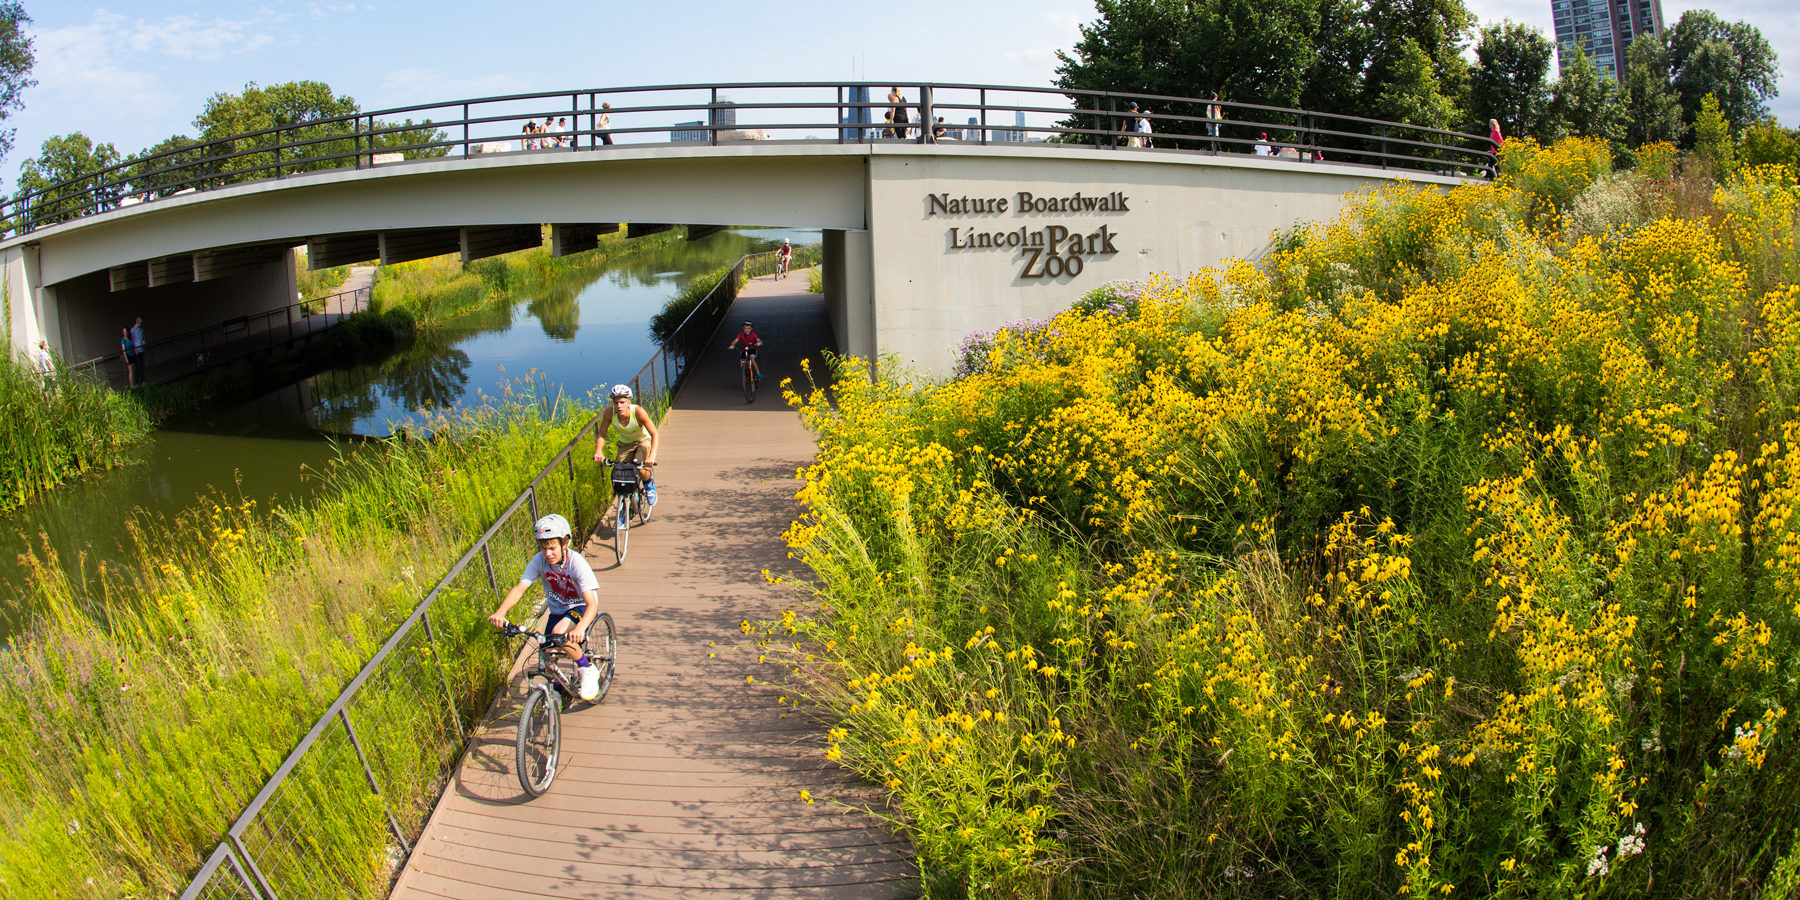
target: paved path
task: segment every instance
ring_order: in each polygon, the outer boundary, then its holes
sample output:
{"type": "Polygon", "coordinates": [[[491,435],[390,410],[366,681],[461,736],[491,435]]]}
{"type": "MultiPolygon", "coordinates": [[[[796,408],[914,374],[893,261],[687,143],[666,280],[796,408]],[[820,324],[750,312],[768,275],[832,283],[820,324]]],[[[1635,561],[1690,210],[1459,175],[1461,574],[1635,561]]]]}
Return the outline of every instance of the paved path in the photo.
{"type": "Polygon", "coordinates": [[[591,539],[585,551],[600,580],[603,605],[617,618],[621,644],[619,674],[610,695],[597,707],[577,703],[564,718],[563,765],[548,794],[527,803],[513,774],[513,730],[505,715],[516,710],[519,683],[498,701],[429,822],[394,892],[395,898],[527,898],[552,897],[872,898],[913,896],[919,893],[909,849],[876,817],[853,808],[879,808],[882,793],[824,758],[824,728],[781,702],[783,668],[764,662],[739,628],[740,621],[777,618],[785,605],[802,601],[760,576],[793,566],[778,535],[797,512],[795,470],[813,456],[812,438],[775,390],[781,376],[799,376],[799,349],[832,346],[822,299],[806,293],[805,274],[783,280],[757,279],[748,286],[664,423],[658,471],[661,498],[652,522],[633,530],[627,563],[616,565],[609,529],[591,539]],[[766,390],[747,406],[736,383],[735,356],[723,348],[737,324],[748,317],[765,341],[766,390]]]}

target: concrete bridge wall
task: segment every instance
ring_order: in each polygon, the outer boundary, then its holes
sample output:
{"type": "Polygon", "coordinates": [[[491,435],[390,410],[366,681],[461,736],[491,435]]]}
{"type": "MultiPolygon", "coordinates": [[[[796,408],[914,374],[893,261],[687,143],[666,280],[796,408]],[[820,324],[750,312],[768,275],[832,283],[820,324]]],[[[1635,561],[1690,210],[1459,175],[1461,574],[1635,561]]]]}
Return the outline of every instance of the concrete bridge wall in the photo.
{"type": "MultiPolygon", "coordinates": [[[[1327,163],[1150,150],[1077,148],[1040,144],[844,144],[800,141],[727,145],[654,145],[413,160],[369,169],[310,173],[168,198],[110,211],[0,242],[12,312],[11,343],[22,349],[44,334],[71,359],[101,346],[121,314],[162,322],[160,335],[191,326],[175,310],[222,318],[281,306],[293,296],[268,260],[216,280],[154,288],[134,282],[138,269],[187,254],[229,260],[317,240],[320,246],[373,247],[376,233],[387,246],[433,247],[446,241],[443,231],[478,227],[598,223],[779,226],[824,229],[828,299],[840,350],[867,358],[888,351],[929,372],[947,372],[956,346],[967,332],[1052,314],[1104,281],[1192,271],[1230,257],[1262,255],[1274,231],[1336,214],[1347,192],[1389,182],[1393,172],[1327,163]],[[1021,193],[1060,202],[1022,208],[1021,193]]],[[[1452,179],[1408,173],[1414,181],[1450,184],[1452,179]]]]}

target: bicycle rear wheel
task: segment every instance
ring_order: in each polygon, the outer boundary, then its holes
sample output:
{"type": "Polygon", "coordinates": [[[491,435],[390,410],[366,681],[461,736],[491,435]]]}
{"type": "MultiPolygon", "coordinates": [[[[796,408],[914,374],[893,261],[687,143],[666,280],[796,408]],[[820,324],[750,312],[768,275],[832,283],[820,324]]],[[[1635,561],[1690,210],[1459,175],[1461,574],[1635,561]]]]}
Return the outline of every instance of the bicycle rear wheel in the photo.
{"type": "Polygon", "coordinates": [[[622,563],[627,556],[629,532],[631,526],[632,500],[635,494],[620,495],[617,501],[615,519],[615,549],[617,562],[622,563]]]}
{"type": "Polygon", "coordinates": [[[609,690],[615,674],[617,654],[617,639],[614,621],[609,613],[601,612],[590,626],[587,641],[583,648],[589,657],[590,663],[598,669],[598,694],[591,702],[596,704],[603,701],[609,690]]]}
{"type": "Polygon", "coordinates": [[[533,682],[521,711],[516,740],[515,767],[521,786],[528,796],[537,797],[546,791],[555,777],[560,748],[560,701],[545,682],[533,682]]]}
{"type": "Polygon", "coordinates": [[[638,520],[637,524],[641,525],[647,523],[650,519],[653,511],[653,507],[648,498],[647,494],[642,491],[640,491],[636,498],[636,505],[638,512],[638,520]]]}

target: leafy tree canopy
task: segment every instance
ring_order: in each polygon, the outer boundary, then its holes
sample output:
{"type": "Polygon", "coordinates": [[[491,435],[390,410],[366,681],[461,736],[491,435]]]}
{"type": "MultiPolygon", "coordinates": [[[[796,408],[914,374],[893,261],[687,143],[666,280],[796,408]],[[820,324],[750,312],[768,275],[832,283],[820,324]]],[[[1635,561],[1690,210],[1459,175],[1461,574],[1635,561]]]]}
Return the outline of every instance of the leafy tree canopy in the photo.
{"type": "Polygon", "coordinates": [[[1776,96],[1777,55],[1758,29],[1744,22],[1727,23],[1708,10],[1689,10],[1667,31],[1670,71],[1687,121],[1695,121],[1700,112],[1702,98],[1710,94],[1716,99],[1719,114],[1735,133],[1766,116],[1768,99],[1776,96]]]}
{"type": "Polygon", "coordinates": [[[1586,54],[1579,43],[1562,49],[1564,56],[1560,66],[1561,76],[1552,91],[1552,124],[1550,138],[1584,137],[1618,141],[1624,134],[1623,111],[1616,82],[1605,75],[1586,54]]]}
{"type": "Polygon", "coordinates": [[[1490,119],[1499,121],[1505,133],[1542,134],[1548,112],[1550,96],[1547,78],[1554,48],[1549,38],[1540,31],[1509,21],[1482,28],[1475,49],[1476,65],[1471,74],[1465,128],[1483,134],[1490,119]]]}
{"type": "Polygon", "coordinates": [[[110,143],[96,144],[83,133],[76,132],[46,139],[39,156],[24,163],[19,178],[19,190],[27,213],[39,226],[71,218],[97,199],[102,209],[116,199],[110,195],[97,197],[89,196],[100,189],[103,178],[99,173],[121,162],[119,154],[110,143]]]}
{"type": "Polygon", "coordinates": [[[1634,40],[1626,52],[1627,63],[1621,89],[1626,118],[1626,143],[1635,147],[1657,142],[1680,144],[1688,129],[1682,115],[1681,101],[1670,80],[1669,50],[1664,36],[1644,34],[1634,40]]]}
{"type": "MultiPolygon", "coordinates": [[[[37,83],[28,76],[34,62],[32,42],[23,27],[31,21],[17,0],[0,0],[0,122],[4,121],[11,113],[23,107],[23,91],[37,83]]],[[[12,149],[14,129],[0,129],[0,157],[4,157],[12,149]]]]}

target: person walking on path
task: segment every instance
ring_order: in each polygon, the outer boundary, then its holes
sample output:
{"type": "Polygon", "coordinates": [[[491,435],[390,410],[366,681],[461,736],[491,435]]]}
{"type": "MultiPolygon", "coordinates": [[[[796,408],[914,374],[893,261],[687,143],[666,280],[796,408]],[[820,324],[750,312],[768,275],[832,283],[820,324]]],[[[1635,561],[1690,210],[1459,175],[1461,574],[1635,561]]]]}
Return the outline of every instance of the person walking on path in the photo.
{"type": "Polygon", "coordinates": [[[40,339],[35,354],[35,361],[41,375],[47,380],[55,373],[55,359],[48,349],[46,340],[40,339]]]}
{"type": "Polygon", "coordinates": [[[1505,138],[1503,134],[1497,119],[1491,118],[1489,122],[1490,129],[1489,134],[1489,139],[1492,146],[1491,150],[1495,158],[1494,163],[1489,168],[1488,177],[1493,178],[1497,172],[1498,156],[1505,138]]]}
{"type": "Polygon", "coordinates": [[[1216,90],[1211,92],[1205,111],[1207,122],[1206,129],[1211,141],[1211,149],[1216,153],[1219,148],[1218,140],[1220,135],[1223,110],[1218,104],[1220,94],[1216,90]]]}
{"type": "Polygon", "coordinates": [[[141,316],[135,319],[134,325],[130,328],[130,333],[137,370],[137,379],[140,387],[146,382],[145,361],[145,341],[141,316]]]}

